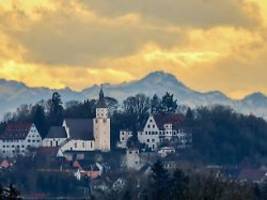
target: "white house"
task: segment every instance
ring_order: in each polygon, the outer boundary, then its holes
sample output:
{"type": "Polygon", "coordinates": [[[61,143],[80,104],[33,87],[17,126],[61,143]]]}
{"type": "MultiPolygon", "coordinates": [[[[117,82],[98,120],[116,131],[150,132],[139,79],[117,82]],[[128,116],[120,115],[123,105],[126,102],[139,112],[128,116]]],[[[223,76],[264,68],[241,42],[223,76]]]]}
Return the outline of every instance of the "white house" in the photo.
{"type": "Polygon", "coordinates": [[[119,143],[118,141],[117,147],[121,148],[125,148],[127,147],[127,143],[128,139],[132,137],[133,136],[133,132],[129,130],[121,130],[119,135],[120,139],[119,137],[119,143]]]}
{"type": "Polygon", "coordinates": [[[128,148],[126,151],[126,167],[129,169],[135,170],[139,170],[142,166],[141,158],[139,148],[128,148]]]}
{"type": "Polygon", "coordinates": [[[4,132],[0,137],[0,155],[3,157],[14,157],[18,155],[26,155],[30,148],[38,148],[42,143],[42,139],[37,129],[33,123],[8,123],[6,128],[4,132]]]}
{"type": "Polygon", "coordinates": [[[157,150],[160,144],[165,141],[178,140],[178,144],[179,144],[178,148],[186,147],[186,145],[192,142],[191,134],[189,133],[184,132],[182,126],[183,116],[182,116],[178,114],[158,114],[156,115],[150,115],[147,120],[146,124],[142,130],[138,132],[138,138],[139,142],[145,144],[152,150],[157,150]]]}
{"type": "Polygon", "coordinates": [[[85,119],[73,118],[65,119],[62,127],[52,127],[49,131],[48,135],[44,138],[43,146],[47,147],[51,147],[60,146],[59,150],[64,154],[64,152],[72,153],[94,151],[98,150],[108,152],[106,151],[110,151],[110,121],[108,109],[105,102],[104,91],[101,88],[99,95],[99,99],[96,106],[96,117],[93,119],[85,119]]]}

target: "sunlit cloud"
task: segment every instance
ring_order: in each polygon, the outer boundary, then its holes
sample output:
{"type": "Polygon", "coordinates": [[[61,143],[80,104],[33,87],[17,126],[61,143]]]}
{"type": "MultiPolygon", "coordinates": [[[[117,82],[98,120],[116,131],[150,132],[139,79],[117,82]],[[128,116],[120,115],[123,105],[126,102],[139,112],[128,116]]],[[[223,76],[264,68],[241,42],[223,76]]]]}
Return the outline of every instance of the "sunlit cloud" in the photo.
{"type": "Polygon", "coordinates": [[[80,90],[88,86],[105,82],[117,83],[137,79],[152,71],[163,70],[174,74],[187,85],[195,90],[205,91],[218,89],[235,98],[240,98],[253,91],[267,92],[266,79],[264,75],[267,71],[266,65],[267,43],[267,5],[266,1],[250,0],[189,0],[173,1],[149,0],[142,3],[135,1],[126,2],[122,0],[107,1],[101,0],[84,1],[80,0],[34,0],[16,1],[0,0],[0,78],[22,81],[30,86],[43,86],[53,88],[71,87],[76,90],[80,90]]]}

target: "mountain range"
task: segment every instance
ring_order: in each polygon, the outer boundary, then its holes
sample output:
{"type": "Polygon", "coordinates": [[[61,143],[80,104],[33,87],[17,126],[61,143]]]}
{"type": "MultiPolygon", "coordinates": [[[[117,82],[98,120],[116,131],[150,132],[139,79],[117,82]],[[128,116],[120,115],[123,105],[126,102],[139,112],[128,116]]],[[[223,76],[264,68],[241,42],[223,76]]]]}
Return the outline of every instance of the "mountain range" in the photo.
{"type": "MultiPolygon", "coordinates": [[[[267,96],[259,92],[251,94],[240,100],[235,100],[228,97],[220,91],[200,92],[194,90],[188,87],[180,81],[173,75],[162,71],[157,71],[149,74],[141,79],[129,82],[125,82],[120,84],[101,84],[104,90],[106,95],[118,99],[120,102],[127,97],[138,93],[142,93],[151,97],[155,94],[162,97],[166,92],[170,92],[174,94],[175,98],[177,98],[179,103],[185,105],[193,107],[204,106],[217,105],[217,104],[229,106],[236,110],[238,112],[245,114],[249,114],[251,113],[257,116],[265,118],[267,121],[267,96]]],[[[78,101],[82,101],[89,98],[96,98],[100,89],[101,85],[96,85],[86,88],[81,91],[75,91],[69,88],[59,89],[59,90],[40,87],[34,87],[36,88],[29,87],[20,82],[12,81],[1,79],[0,82],[0,107],[1,111],[0,116],[4,116],[4,114],[10,111],[14,111],[18,107],[23,104],[33,104],[43,99],[46,100],[51,98],[52,93],[56,91],[60,93],[63,101],[66,102],[74,100],[78,101]]]]}

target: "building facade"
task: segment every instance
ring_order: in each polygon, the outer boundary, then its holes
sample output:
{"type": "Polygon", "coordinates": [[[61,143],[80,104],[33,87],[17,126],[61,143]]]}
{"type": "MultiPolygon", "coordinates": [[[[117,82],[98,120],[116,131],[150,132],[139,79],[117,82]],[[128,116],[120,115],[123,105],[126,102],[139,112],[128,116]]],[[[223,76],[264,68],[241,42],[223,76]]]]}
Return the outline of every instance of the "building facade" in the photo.
{"type": "Polygon", "coordinates": [[[59,150],[64,154],[65,151],[69,154],[77,152],[81,153],[91,151],[97,151],[97,150],[106,152],[110,150],[110,121],[108,108],[106,104],[103,90],[101,88],[99,95],[99,99],[96,106],[96,118],[92,119],[69,118],[64,120],[62,127],[51,127],[48,134],[45,138],[43,144],[44,147],[55,147],[59,146],[59,150]]]}
{"type": "MultiPolygon", "coordinates": [[[[192,134],[184,130],[182,126],[183,116],[178,114],[174,114],[168,113],[170,114],[162,114],[150,115],[147,120],[143,128],[137,133],[138,141],[146,146],[153,151],[159,150],[159,147],[167,143],[175,142],[177,148],[185,148],[191,145],[192,141],[192,134]]],[[[117,146],[121,148],[126,148],[127,140],[133,135],[132,131],[126,130],[128,131],[120,130],[120,140],[117,146]]]]}
{"type": "Polygon", "coordinates": [[[8,123],[3,134],[0,137],[0,153],[1,157],[13,157],[17,156],[22,155],[22,156],[27,154],[31,148],[37,148],[41,146],[42,142],[42,138],[37,129],[33,123],[8,123]]]}

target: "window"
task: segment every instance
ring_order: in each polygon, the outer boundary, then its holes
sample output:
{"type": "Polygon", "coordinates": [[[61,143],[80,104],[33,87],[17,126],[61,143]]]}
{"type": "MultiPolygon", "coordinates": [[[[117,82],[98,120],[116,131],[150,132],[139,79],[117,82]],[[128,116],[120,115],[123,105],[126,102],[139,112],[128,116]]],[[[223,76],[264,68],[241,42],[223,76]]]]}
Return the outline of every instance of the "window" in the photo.
{"type": "Polygon", "coordinates": [[[31,141],[32,140],[28,140],[29,144],[31,141]]]}
{"type": "Polygon", "coordinates": [[[146,126],[149,128],[150,128],[150,125],[146,126]]]}
{"type": "Polygon", "coordinates": [[[147,139],[147,142],[150,142],[150,139],[147,139]]]}
{"type": "Polygon", "coordinates": [[[155,128],[155,125],[152,125],[153,128],[155,128]]]}
{"type": "Polygon", "coordinates": [[[83,141],[82,144],[83,148],[85,148],[85,145],[83,141]]]}
{"type": "Polygon", "coordinates": [[[155,142],[155,139],[152,139],[152,142],[155,142]]]}
{"type": "Polygon", "coordinates": [[[75,141],[74,146],[76,149],[77,147],[77,143],[75,141]]]}
{"type": "Polygon", "coordinates": [[[53,144],[53,141],[50,141],[50,145],[52,148],[53,144]]]}
{"type": "Polygon", "coordinates": [[[58,141],[56,141],[56,146],[58,146],[58,141]]]}
{"type": "Polygon", "coordinates": [[[129,154],[132,154],[132,151],[129,151],[129,154]]]}
{"type": "Polygon", "coordinates": [[[93,148],[93,146],[92,142],[90,142],[91,148],[93,148]]]}
{"type": "Polygon", "coordinates": [[[122,137],[122,141],[124,141],[124,137],[122,137]]]}

